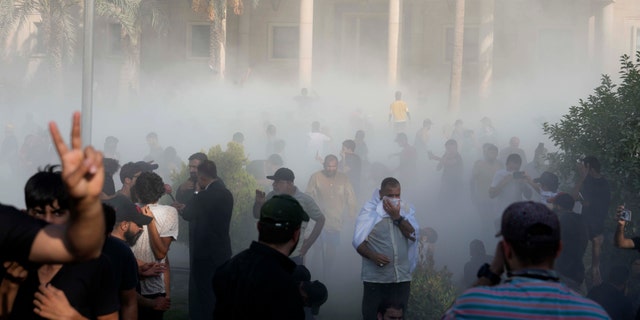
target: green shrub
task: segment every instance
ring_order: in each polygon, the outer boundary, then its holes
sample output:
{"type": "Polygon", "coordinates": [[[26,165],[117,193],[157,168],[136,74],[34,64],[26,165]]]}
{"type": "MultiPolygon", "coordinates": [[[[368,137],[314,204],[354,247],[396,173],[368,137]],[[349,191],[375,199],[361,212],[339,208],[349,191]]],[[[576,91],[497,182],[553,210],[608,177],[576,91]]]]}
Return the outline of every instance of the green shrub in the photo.
{"type": "Polygon", "coordinates": [[[446,310],[451,306],[457,295],[457,291],[452,279],[452,273],[448,270],[446,266],[439,270],[435,268],[433,257],[428,255],[426,261],[421,262],[413,273],[411,285],[411,293],[409,302],[407,319],[422,319],[426,320],[433,319],[440,319],[446,310]]]}
{"type": "MultiPolygon", "coordinates": [[[[226,186],[231,192],[234,198],[234,204],[231,223],[230,234],[233,254],[237,253],[249,247],[252,240],[257,240],[257,235],[256,222],[252,215],[255,192],[257,188],[257,182],[244,168],[248,161],[244,153],[244,149],[242,145],[231,142],[227,146],[227,150],[223,151],[220,145],[212,146],[207,153],[209,159],[213,161],[216,165],[219,177],[223,180],[226,186]]],[[[176,190],[181,183],[187,180],[189,176],[188,168],[184,163],[181,171],[172,177],[174,190],[176,190]]],[[[179,241],[183,241],[188,242],[188,222],[181,220],[180,234],[179,241]]]]}

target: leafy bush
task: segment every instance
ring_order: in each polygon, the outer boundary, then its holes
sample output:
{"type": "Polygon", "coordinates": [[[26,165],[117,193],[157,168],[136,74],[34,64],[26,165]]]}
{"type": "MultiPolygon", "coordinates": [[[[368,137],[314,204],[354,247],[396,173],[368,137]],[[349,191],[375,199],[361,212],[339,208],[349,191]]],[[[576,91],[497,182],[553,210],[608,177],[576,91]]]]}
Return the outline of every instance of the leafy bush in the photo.
{"type": "MultiPolygon", "coordinates": [[[[559,122],[554,124],[544,123],[543,130],[561,151],[549,154],[551,169],[559,175],[569,187],[574,186],[573,181],[576,177],[576,160],[588,155],[596,156],[600,160],[603,173],[611,184],[612,198],[611,213],[618,204],[624,203],[632,210],[640,211],[640,197],[638,193],[640,187],[640,52],[637,52],[635,60],[626,55],[621,57],[620,85],[614,84],[609,76],[603,75],[600,84],[586,100],[579,100],[578,106],[572,106],[559,122]]],[[[610,262],[608,255],[624,256],[628,254],[619,250],[610,250],[606,246],[601,261],[610,262]]],[[[606,230],[610,233],[615,225],[614,219],[607,219],[606,230]]]]}
{"type": "Polygon", "coordinates": [[[440,319],[446,310],[451,306],[457,295],[456,288],[452,280],[452,273],[448,270],[446,266],[439,270],[435,269],[435,264],[432,255],[427,255],[426,261],[421,261],[412,276],[411,291],[409,302],[407,319],[440,319]]]}
{"type": "MultiPolygon", "coordinates": [[[[207,153],[209,159],[215,162],[219,176],[233,195],[234,201],[230,232],[232,248],[234,254],[249,247],[251,241],[257,239],[256,222],[252,215],[252,210],[257,182],[244,168],[248,161],[245,156],[243,146],[233,142],[227,144],[227,150],[223,151],[220,145],[212,146],[207,153]]],[[[175,191],[181,183],[187,180],[189,176],[188,167],[183,164],[182,169],[179,173],[172,177],[175,191]]],[[[183,220],[181,224],[180,233],[181,235],[179,240],[184,241],[188,238],[188,222],[183,220]]]]}

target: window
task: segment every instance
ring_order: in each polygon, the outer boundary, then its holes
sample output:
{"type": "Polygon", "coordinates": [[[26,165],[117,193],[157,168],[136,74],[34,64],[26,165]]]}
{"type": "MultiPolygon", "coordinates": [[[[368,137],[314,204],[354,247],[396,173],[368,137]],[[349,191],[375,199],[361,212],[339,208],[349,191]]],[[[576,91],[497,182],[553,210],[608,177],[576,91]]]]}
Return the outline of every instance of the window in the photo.
{"type": "Polygon", "coordinates": [[[210,31],[210,24],[193,24],[190,29],[189,46],[189,56],[193,58],[208,58],[210,54],[209,55],[210,31]]]}
{"type": "MultiPolygon", "coordinates": [[[[463,61],[468,62],[477,62],[479,59],[479,27],[464,27],[463,52],[463,61]]],[[[454,41],[454,27],[447,27],[446,29],[445,42],[446,40],[445,49],[445,62],[451,62],[452,60],[454,41]]]]}
{"type": "Polygon", "coordinates": [[[44,37],[44,32],[42,32],[42,22],[34,22],[34,31],[31,35],[32,39],[32,54],[35,55],[42,55],[46,54],[46,49],[44,37]]]}
{"type": "Polygon", "coordinates": [[[107,54],[113,56],[121,56],[123,52],[122,51],[122,27],[120,23],[109,23],[107,33],[107,54]]]}
{"type": "Polygon", "coordinates": [[[295,25],[272,25],[270,29],[270,40],[269,44],[270,46],[269,51],[270,55],[270,59],[299,59],[299,26],[295,25]]]}

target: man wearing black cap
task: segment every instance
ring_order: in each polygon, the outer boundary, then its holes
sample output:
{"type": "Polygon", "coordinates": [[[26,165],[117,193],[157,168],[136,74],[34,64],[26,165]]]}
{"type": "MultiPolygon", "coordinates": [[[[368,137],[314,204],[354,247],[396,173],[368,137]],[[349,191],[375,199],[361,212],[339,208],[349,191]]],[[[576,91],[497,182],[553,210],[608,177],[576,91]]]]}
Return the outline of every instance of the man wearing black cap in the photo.
{"type": "Polygon", "coordinates": [[[514,319],[534,317],[549,319],[576,318],[583,319],[609,319],[608,315],[600,305],[581,296],[559,281],[557,273],[553,270],[555,260],[562,246],[561,241],[560,223],[556,214],[543,204],[529,201],[514,203],[507,207],[502,215],[500,235],[502,239],[498,244],[492,263],[483,265],[478,272],[477,287],[469,289],[456,299],[453,305],[444,315],[442,319],[474,318],[497,319],[514,319]],[[502,274],[507,269],[507,280],[500,285],[502,274]]]}
{"type": "Polygon", "coordinates": [[[275,195],[287,194],[293,197],[299,202],[306,214],[301,225],[301,234],[304,235],[306,227],[310,219],[315,222],[312,232],[307,239],[303,239],[299,242],[294,251],[289,257],[298,264],[303,264],[303,259],[309,249],[315,242],[320,235],[325,222],[325,218],[322,212],[312,197],[299,190],[299,189],[294,183],[295,177],[293,171],[287,168],[280,168],[271,176],[267,176],[266,178],[273,181],[273,191],[266,195],[261,190],[256,190],[256,197],[253,209],[253,213],[255,218],[259,219],[260,213],[260,209],[267,199],[271,199],[275,195]]]}
{"type": "Polygon", "coordinates": [[[298,285],[292,276],[297,264],[287,257],[295,250],[300,237],[300,227],[306,214],[298,201],[288,195],[276,195],[263,204],[260,213],[260,219],[257,225],[259,234],[258,242],[254,241],[248,249],[238,254],[217,269],[213,282],[214,291],[217,297],[214,314],[215,319],[304,319],[303,302],[298,285]]]}

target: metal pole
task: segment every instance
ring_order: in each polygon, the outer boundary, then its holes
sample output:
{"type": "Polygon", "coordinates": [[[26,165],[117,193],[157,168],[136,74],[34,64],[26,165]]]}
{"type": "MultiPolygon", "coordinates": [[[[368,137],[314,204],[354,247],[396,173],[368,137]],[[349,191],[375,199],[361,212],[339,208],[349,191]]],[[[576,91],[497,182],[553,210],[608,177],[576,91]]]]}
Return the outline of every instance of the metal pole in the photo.
{"type": "Polygon", "coordinates": [[[94,28],[93,24],[94,20],[94,0],[85,0],[84,13],[84,37],[83,60],[82,87],[82,124],[81,131],[82,140],[85,145],[91,144],[92,128],[93,91],[93,32],[94,28]]]}

